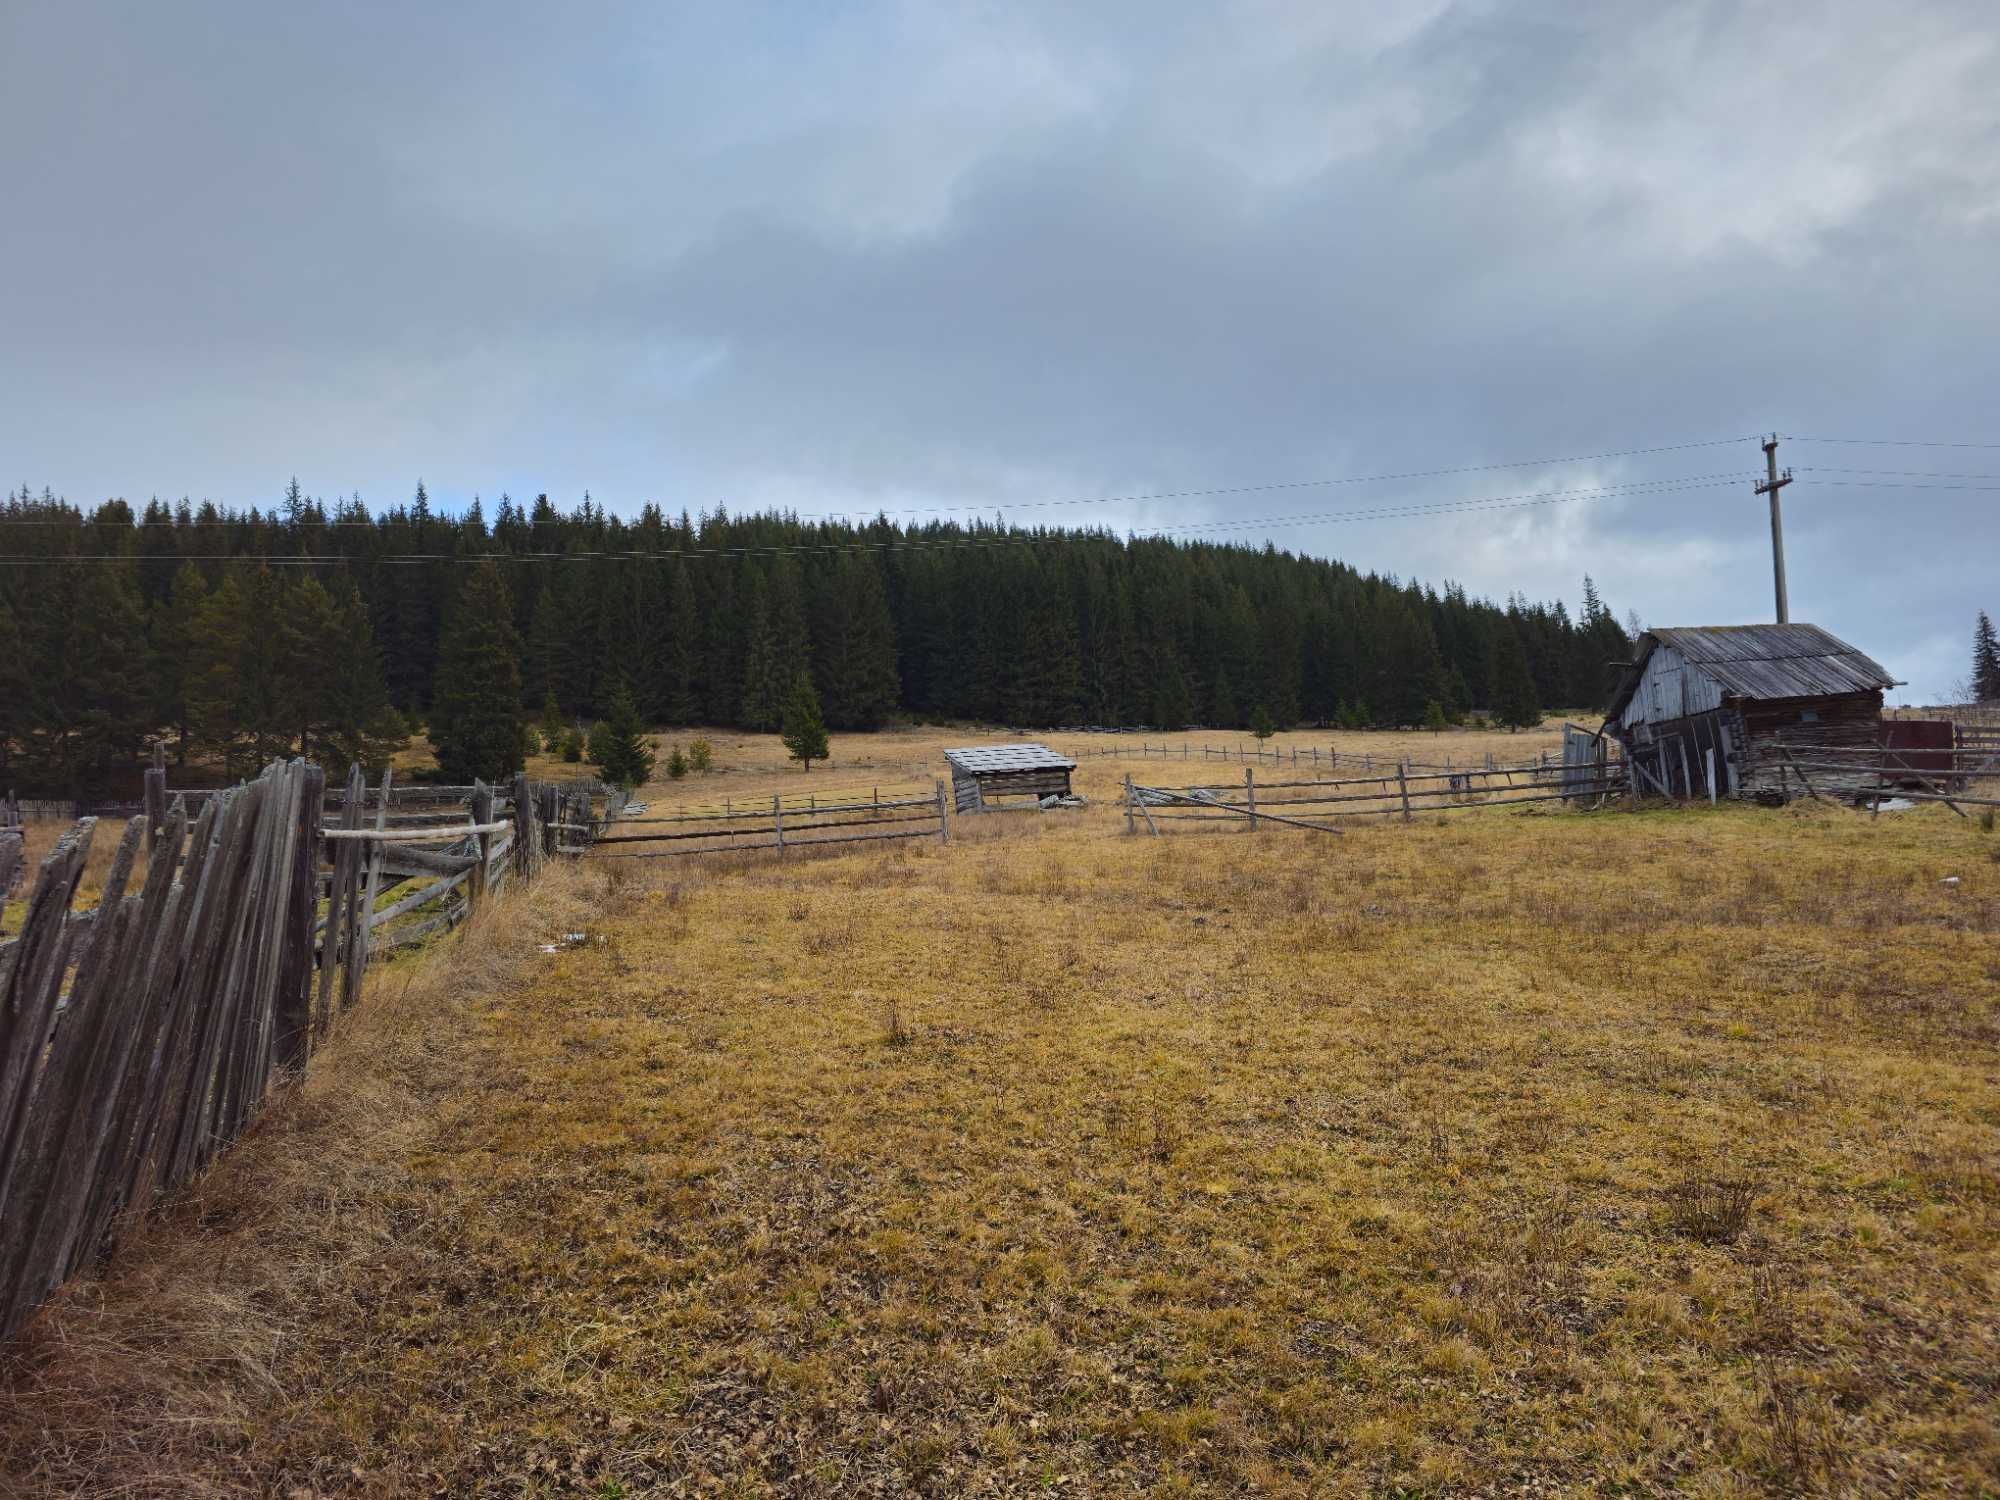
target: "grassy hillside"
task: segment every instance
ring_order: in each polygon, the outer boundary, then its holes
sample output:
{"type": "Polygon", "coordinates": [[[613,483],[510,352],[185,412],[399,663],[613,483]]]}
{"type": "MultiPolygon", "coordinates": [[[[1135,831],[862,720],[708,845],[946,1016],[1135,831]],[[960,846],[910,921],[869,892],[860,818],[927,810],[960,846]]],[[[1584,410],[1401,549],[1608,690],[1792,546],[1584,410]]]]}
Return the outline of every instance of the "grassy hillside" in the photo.
{"type": "MultiPolygon", "coordinates": [[[[1828,808],[1474,813],[1331,836],[1205,828],[1129,839],[1108,800],[1130,762],[1086,761],[1087,812],[959,821],[952,840],[779,863],[606,862],[483,916],[468,945],[387,969],[335,1053],[203,1189],[44,1322],[8,1377],[0,1467],[54,1493],[142,1475],[168,1491],[319,1494],[1386,1493],[1978,1493],[2000,1477],[1994,1416],[2000,1216],[2000,839],[1939,807],[1874,819],[1828,808]],[[552,955],[534,945],[567,929],[590,940],[552,955]]],[[[774,740],[717,739],[727,770],[650,792],[656,805],[800,785],[774,740]]],[[[910,734],[833,767],[827,788],[936,768],[940,736],[910,734]]]]}

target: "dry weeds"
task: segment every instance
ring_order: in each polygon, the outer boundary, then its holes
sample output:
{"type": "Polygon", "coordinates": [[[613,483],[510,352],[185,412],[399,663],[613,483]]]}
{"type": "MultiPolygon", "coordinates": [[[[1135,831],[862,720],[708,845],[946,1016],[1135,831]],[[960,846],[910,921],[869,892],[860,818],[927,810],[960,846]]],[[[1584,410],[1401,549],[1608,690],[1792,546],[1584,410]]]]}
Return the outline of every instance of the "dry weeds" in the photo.
{"type": "Polygon", "coordinates": [[[961,822],[952,841],[713,866],[606,864],[519,897],[464,949],[476,968],[395,970],[322,1066],[190,1200],[134,1237],[101,1285],[76,1288],[16,1355],[0,1414],[0,1462],[19,1494],[597,1495],[930,1493],[1988,1493],[2000,1480],[1996,1424],[2000,869],[1990,836],[1939,808],[1872,821],[1827,809],[1482,814],[1328,837],[1270,831],[1127,838],[1104,798],[1125,767],[1087,763],[1088,813],[961,822]],[[608,939],[544,958],[532,940],[583,924],[608,939]]]}

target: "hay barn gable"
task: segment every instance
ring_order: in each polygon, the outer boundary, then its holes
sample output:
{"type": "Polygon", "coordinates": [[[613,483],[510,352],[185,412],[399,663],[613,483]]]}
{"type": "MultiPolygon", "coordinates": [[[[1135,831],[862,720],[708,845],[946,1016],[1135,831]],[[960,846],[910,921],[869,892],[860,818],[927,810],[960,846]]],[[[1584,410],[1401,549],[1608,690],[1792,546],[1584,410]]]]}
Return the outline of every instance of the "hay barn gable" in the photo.
{"type": "Polygon", "coordinates": [[[1819,747],[1875,747],[1882,742],[1882,694],[1896,680],[1875,660],[1813,624],[1659,628],[1641,634],[1637,659],[1626,668],[1613,698],[1604,730],[1620,742],[1648,790],[1684,797],[1708,795],[1711,764],[1717,796],[1785,797],[1792,786],[1786,754],[1819,747]]]}
{"type": "Polygon", "coordinates": [[[960,814],[985,811],[990,798],[1039,798],[1070,795],[1070,776],[1076,763],[1038,743],[969,747],[945,750],[945,758],[951,767],[955,808],[960,814]]]}

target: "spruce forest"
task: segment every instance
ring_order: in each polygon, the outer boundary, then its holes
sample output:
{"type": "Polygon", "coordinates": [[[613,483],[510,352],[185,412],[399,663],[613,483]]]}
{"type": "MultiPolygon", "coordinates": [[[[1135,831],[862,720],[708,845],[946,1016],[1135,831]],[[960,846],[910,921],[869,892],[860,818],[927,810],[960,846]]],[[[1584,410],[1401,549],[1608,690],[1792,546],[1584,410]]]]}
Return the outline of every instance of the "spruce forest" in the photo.
{"type": "Polygon", "coordinates": [[[422,724],[450,774],[502,774],[519,761],[519,734],[495,734],[495,718],[538,719],[551,695],[566,718],[603,718],[626,688],[644,723],[778,729],[804,670],[833,732],[867,730],[900,716],[1046,726],[1420,725],[1484,711],[1505,725],[1535,723],[1542,707],[1588,708],[1601,700],[1629,637],[1587,581],[1575,616],[1561,603],[1495,602],[1274,549],[953,522],[836,524],[784,515],[614,516],[588,498],[566,514],[545,498],[441,515],[420,484],[412,503],[373,513],[356,498],[327,505],[294,484],[271,510],[110,501],[89,512],[25,486],[0,506],[14,564],[0,570],[0,784],[28,794],[90,794],[127,786],[149,741],[165,735],[172,753],[238,776],[279,753],[307,752],[334,768],[375,761],[422,724]]]}

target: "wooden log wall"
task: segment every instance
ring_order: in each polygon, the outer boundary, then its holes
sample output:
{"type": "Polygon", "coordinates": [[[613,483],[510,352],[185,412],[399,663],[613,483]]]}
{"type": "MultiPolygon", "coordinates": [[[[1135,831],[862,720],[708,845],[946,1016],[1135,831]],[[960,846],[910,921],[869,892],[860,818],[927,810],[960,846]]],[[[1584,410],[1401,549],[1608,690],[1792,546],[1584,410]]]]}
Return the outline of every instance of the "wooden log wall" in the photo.
{"type": "MultiPolygon", "coordinates": [[[[87,817],[61,836],[37,873],[19,937],[0,944],[0,1337],[16,1331],[51,1292],[101,1249],[120,1214],[141,1210],[200,1170],[247,1126],[278,1076],[303,1068],[338,1010],[356,1003],[371,955],[450,927],[510,878],[532,878],[561,847],[586,845],[598,830],[591,783],[562,788],[516,778],[506,796],[476,785],[454,823],[429,830],[390,827],[394,790],[387,775],[372,800],[357,768],[329,817],[322,770],[299,760],[272,766],[254,782],[203,799],[197,816],[183,797],[114,831],[87,817]],[[119,842],[95,910],[71,912],[93,842],[106,835],[119,842]],[[419,884],[376,910],[382,882],[420,857],[419,884]],[[559,817],[580,820],[582,833],[555,834],[559,817]]],[[[0,888],[8,871],[19,838],[0,844],[0,888]]]]}

